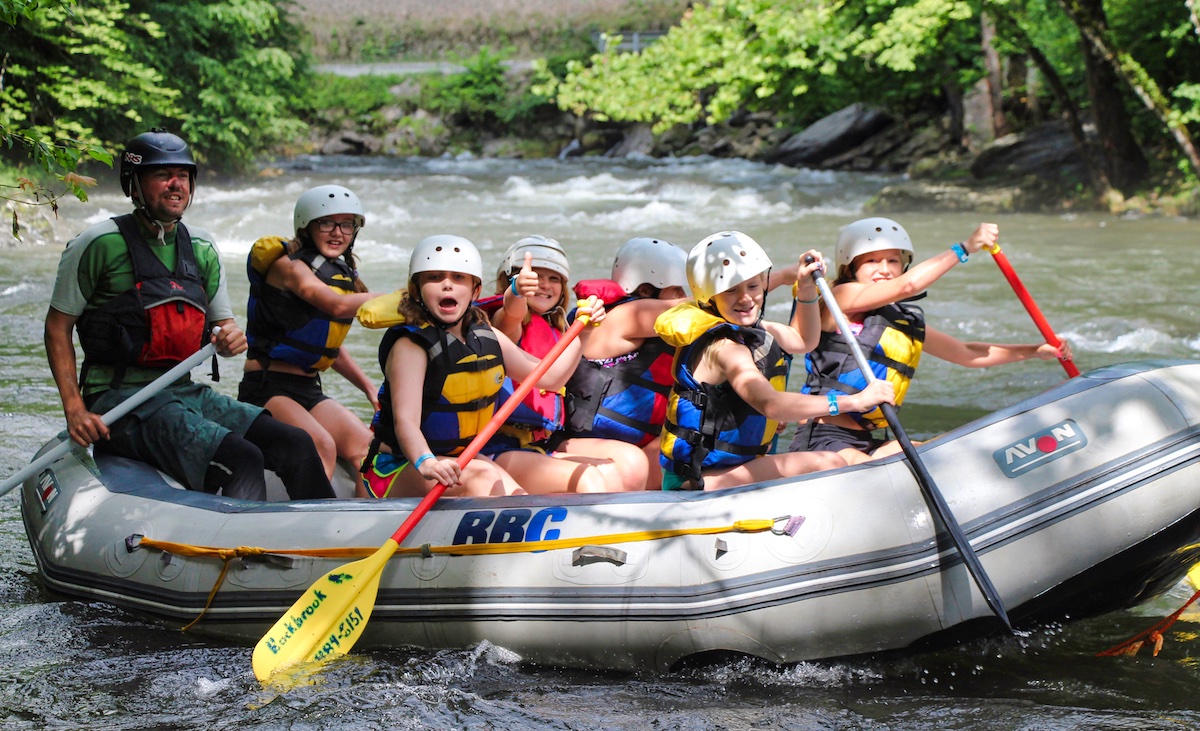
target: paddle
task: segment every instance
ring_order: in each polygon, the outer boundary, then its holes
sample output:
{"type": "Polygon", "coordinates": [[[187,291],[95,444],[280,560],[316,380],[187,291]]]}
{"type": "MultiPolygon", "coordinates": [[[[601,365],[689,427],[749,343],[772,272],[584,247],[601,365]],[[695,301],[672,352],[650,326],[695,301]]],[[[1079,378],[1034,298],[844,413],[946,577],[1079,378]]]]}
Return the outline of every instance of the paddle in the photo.
{"type": "MultiPolygon", "coordinates": [[[[110,425],[189,372],[216,352],[215,346],[210,342],[191,356],[179,363],[147,385],[107,412],[101,417],[105,425],[110,425]]],[[[58,435],[61,442],[0,484],[0,495],[5,494],[29,477],[39,472],[53,462],[70,452],[74,443],[65,433],[58,435]]],[[[218,331],[214,327],[214,334],[218,331]]]]}
{"type": "MultiPolygon", "coordinates": [[[[902,426],[894,407],[887,403],[879,405],[911,465],[921,489],[932,503],[936,513],[948,530],[970,573],[989,606],[1011,632],[1012,626],[1001,599],[965,535],[902,426]]],[[[871,368],[851,330],[850,325],[820,271],[811,274],[821,296],[834,319],[868,384],[876,379],[871,368]]]]}
{"type": "MultiPolygon", "coordinates": [[[[301,662],[311,663],[331,659],[349,652],[365,628],[374,606],[382,571],[401,543],[448,487],[439,483],[425,496],[392,536],[371,556],[335,569],[317,580],[292,606],[256,645],[252,658],[255,675],[261,681],[265,681],[282,668],[301,662]]],[[[587,323],[587,317],[580,317],[573,324],[457,458],[460,467],[465,467],[488,441],[587,323]]]]}
{"type": "MultiPolygon", "coordinates": [[[[1030,294],[1021,281],[998,244],[983,247],[991,254],[1007,280],[1033,320],[1036,326],[1048,343],[1055,347],[1061,347],[1061,342],[1052,329],[1030,294]]],[[[1081,373],[1071,359],[1060,359],[1060,363],[1070,378],[1077,376],[1081,373]]]]}

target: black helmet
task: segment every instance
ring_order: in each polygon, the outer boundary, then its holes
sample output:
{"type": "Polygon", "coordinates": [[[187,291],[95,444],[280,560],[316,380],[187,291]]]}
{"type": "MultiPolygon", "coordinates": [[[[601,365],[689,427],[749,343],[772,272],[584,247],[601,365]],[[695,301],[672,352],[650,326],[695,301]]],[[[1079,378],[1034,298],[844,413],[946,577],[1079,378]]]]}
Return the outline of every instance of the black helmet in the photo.
{"type": "Polygon", "coordinates": [[[120,184],[125,195],[130,196],[133,188],[133,179],[136,172],[152,168],[170,166],[188,167],[193,188],[198,168],[190,153],[187,143],[180,137],[161,128],[155,128],[150,131],[140,134],[128,142],[120,160],[120,184]]]}

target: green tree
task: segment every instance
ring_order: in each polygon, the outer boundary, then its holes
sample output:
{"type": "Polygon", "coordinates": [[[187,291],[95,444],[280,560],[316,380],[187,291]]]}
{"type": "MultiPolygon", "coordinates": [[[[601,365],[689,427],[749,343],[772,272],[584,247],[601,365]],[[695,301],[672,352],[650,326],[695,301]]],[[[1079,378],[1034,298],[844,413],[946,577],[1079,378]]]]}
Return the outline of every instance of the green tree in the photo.
{"type": "Polygon", "coordinates": [[[302,133],[306,126],[297,117],[301,84],[308,74],[308,61],[300,49],[301,32],[282,11],[288,0],[231,0],[182,3],[161,3],[150,0],[133,0],[133,6],[159,25],[163,32],[134,50],[141,62],[159,69],[172,86],[182,92],[177,106],[157,116],[155,123],[175,129],[191,143],[206,162],[220,170],[243,171],[263,152],[302,133]]]}
{"type": "MultiPolygon", "coordinates": [[[[1106,166],[1092,168],[1099,190],[1111,184],[1129,190],[1145,176],[1145,160],[1136,131],[1161,145],[1172,139],[1184,164],[1197,165],[1187,125],[1200,120],[1200,85],[1195,83],[1200,54],[1194,16],[1173,0],[1059,0],[987,0],[981,3],[952,0],[711,0],[654,45],[638,54],[605,54],[569,66],[562,79],[545,76],[539,91],[554,98],[561,108],[605,120],[650,122],[660,132],[674,125],[722,121],[739,109],[765,109],[781,115],[786,122],[800,125],[855,101],[884,105],[901,114],[914,107],[939,104],[954,116],[963,90],[982,77],[981,12],[1001,18],[993,44],[1000,53],[1015,52],[1029,57],[1050,81],[1060,108],[1075,117],[1073,128],[1082,142],[1082,111],[1097,119],[1106,166]],[[1135,113],[1139,98],[1155,117],[1135,113]]],[[[1081,143],[1089,159],[1100,156],[1095,149],[1081,143]]]]}
{"type": "MultiPolygon", "coordinates": [[[[130,13],[128,4],[114,0],[101,0],[78,7],[68,0],[0,0],[0,48],[5,48],[0,69],[0,140],[6,148],[5,158],[14,163],[26,158],[45,173],[55,175],[71,192],[84,201],[89,180],[75,172],[82,159],[92,159],[111,165],[112,157],[104,148],[116,130],[140,120],[152,108],[172,109],[177,93],[161,84],[161,75],[152,68],[133,61],[126,51],[139,35],[151,36],[159,31],[146,17],[130,13]]],[[[6,190],[22,190],[24,202],[53,204],[60,197],[28,179],[6,190]]]]}
{"type": "Polygon", "coordinates": [[[562,108],[607,119],[651,122],[659,132],[675,124],[722,121],[741,108],[781,112],[796,123],[804,124],[860,98],[903,108],[921,103],[947,86],[958,91],[980,78],[978,23],[967,23],[973,12],[969,3],[952,0],[926,0],[912,7],[857,0],[822,2],[811,0],[717,0],[696,7],[694,15],[638,55],[610,53],[592,58],[590,64],[572,63],[562,81],[549,81],[539,91],[554,95],[562,108]]]}

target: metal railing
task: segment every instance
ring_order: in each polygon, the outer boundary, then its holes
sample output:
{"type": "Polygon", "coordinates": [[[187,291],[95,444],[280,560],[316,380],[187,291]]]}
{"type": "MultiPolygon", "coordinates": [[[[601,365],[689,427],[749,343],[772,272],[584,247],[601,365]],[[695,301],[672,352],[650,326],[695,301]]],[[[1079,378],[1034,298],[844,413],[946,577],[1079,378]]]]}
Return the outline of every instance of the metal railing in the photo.
{"type": "Polygon", "coordinates": [[[592,40],[601,53],[611,50],[618,52],[639,52],[652,43],[665,35],[667,31],[613,31],[605,33],[597,32],[592,34],[592,40]],[[616,44],[611,42],[620,35],[620,42],[616,44]]]}

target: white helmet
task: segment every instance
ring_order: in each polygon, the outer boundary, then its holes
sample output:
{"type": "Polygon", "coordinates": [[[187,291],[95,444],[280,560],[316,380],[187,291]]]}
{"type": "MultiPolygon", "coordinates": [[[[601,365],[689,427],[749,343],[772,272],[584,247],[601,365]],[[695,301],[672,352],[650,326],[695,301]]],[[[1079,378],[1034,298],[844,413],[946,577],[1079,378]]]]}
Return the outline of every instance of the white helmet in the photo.
{"type": "Polygon", "coordinates": [[[912,262],[914,250],[910,238],[904,228],[894,220],[879,217],[856,220],[844,228],[838,238],[835,251],[835,266],[839,274],[860,255],[881,250],[897,249],[903,252],[904,264],[905,269],[912,262]]]}
{"type": "Polygon", "coordinates": [[[769,270],[772,266],[771,260],[759,244],[746,234],[734,230],[712,234],[698,243],[689,254],[686,262],[687,276],[693,295],[700,304],[706,303],[716,295],[769,270]]]}
{"type": "Polygon", "coordinates": [[[536,268],[545,268],[560,274],[565,280],[569,280],[569,267],[565,251],[559,241],[539,235],[530,235],[519,240],[506,251],[497,270],[497,276],[503,275],[510,276],[522,268],[526,252],[532,253],[531,265],[536,268]]]}
{"type": "Polygon", "coordinates": [[[322,185],[311,189],[302,194],[296,202],[294,210],[294,230],[298,232],[304,229],[315,219],[336,214],[354,214],[356,226],[360,228],[365,225],[365,217],[360,200],[353,192],[339,185],[322,185]]]}
{"type": "Polygon", "coordinates": [[[641,284],[648,283],[660,290],[672,287],[687,287],[687,253],[677,246],[664,240],[645,237],[639,237],[628,240],[617,250],[612,269],[612,279],[628,294],[632,294],[641,284]]]}
{"type": "Polygon", "coordinates": [[[467,239],[456,235],[443,234],[425,237],[415,246],[410,257],[409,276],[410,280],[418,274],[427,271],[445,271],[465,273],[477,278],[481,284],[483,271],[482,259],[475,245],[467,239]]]}

